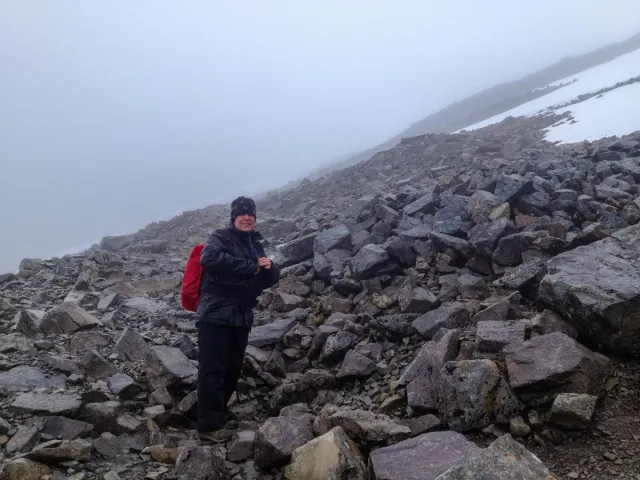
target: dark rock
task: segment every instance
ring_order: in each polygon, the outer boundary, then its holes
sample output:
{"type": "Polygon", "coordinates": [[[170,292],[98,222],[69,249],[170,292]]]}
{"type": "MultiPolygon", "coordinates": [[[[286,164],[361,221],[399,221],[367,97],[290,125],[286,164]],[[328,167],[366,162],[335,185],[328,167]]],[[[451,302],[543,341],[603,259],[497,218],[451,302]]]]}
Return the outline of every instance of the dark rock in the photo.
{"type": "Polygon", "coordinates": [[[74,303],[66,302],[46,312],[40,324],[40,328],[48,335],[59,334],[70,334],[81,329],[91,328],[102,325],[100,321],[92,315],[74,303]]]}
{"type": "Polygon", "coordinates": [[[324,230],[316,235],[314,242],[314,251],[321,254],[325,254],[330,251],[336,249],[349,250],[352,248],[351,233],[345,225],[340,225],[326,230],[324,230]]]}
{"type": "Polygon", "coordinates": [[[262,469],[284,464],[289,461],[294,450],[303,445],[314,438],[313,431],[313,422],[314,418],[310,413],[295,417],[274,417],[270,418],[260,427],[256,433],[255,442],[255,462],[256,466],[262,469]]]}
{"type": "Polygon", "coordinates": [[[469,233],[469,242],[474,249],[481,254],[490,257],[493,251],[497,246],[500,239],[505,236],[517,233],[515,225],[507,218],[502,218],[492,222],[475,226],[469,233]]]}
{"type": "Polygon", "coordinates": [[[157,346],[152,348],[145,359],[146,375],[149,386],[154,389],[182,384],[189,384],[194,382],[197,375],[197,368],[179,349],[166,346],[157,346]]]}
{"type": "Polygon", "coordinates": [[[563,333],[556,332],[546,335],[538,336],[521,343],[507,345],[503,350],[505,357],[511,386],[521,399],[532,405],[537,405],[550,401],[558,392],[573,393],[585,393],[598,396],[602,393],[604,384],[610,372],[610,361],[602,355],[592,352],[563,333]]]}
{"type": "Polygon", "coordinates": [[[345,379],[366,378],[368,377],[377,370],[376,364],[369,358],[353,350],[349,350],[345,356],[342,364],[336,376],[337,379],[345,379]]]}
{"type": "Polygon", "coordinates": [[[454,302],[449,304],[446,304],[419,317],[413,321],[412,326],[422,335],[429,340],[442,328],[453,329],[458,328],[468,323],[470,316],[469,311],[463,303],[454,302]]]}
{"type": "Polygon", "coordinates": [[[389,256],[385,249],[377,245],[366,245],[350,260],[356,277],[361,280],[375,276],[376,272],[388,262],[389,256]]]}
{"type": "Polygon", "coordinates": [[[370,456],[371,467],[376,480],[435,479],[448,470],[464,461],[468,458],[481,452],[480,448],[465,438],[462,434],[448,431],[426,433],[390,446],[381,448],[373,451],[370,456]]]}
{"type": "Polygon", "coordinates": [[[280,342],[287,333],[299,322],[294,318],[282,318],[260,326],[254,327],[249,334],[249,345],[256,347],[262,347],[272,345],[280,342]]]}
{"type": "Polygon", "coordinates": [[[481,358],[496,359],[499,357],[503,347],[511,343],[521,342],[525,340],[525,324],[516,320],[514,321],[482,321],[477,323],[477,327],[475,345],[475,358],[481,358]]]}
{"type": "Polygon", "coordinates": [[[547,266],[547,273],[540,283],[538,301],[548,306],[572,322],[578,329],[582,336],[592,342],[621,353],[630,354],[640,353],[640,347],[636,339],[640,331],[640,318],[637,314],[640,309],[640,268],[636,261],[640,251],[640,226],[633,226],[616,232],[612,237],[559,255],[550,261],[547,266]]]}

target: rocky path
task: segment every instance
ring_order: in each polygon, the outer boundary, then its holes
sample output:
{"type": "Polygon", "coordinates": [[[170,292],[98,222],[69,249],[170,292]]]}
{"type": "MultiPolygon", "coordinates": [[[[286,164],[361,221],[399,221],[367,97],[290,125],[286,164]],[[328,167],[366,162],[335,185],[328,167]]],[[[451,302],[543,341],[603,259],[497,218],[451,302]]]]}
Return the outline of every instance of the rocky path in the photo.
{"type": "Polygon", "coordinates": [[[194,316],[180,307],[181,275],[191,248],[228,220],[227,207],[214,206],[151,225],[130,236],[108,237],[86,253],[63,258],[22,260],[18,275],[0,275],[0,458],[2,479],[135,480],[267,480],[541,479],[640,479],[640,367],[637,362],[640,351],[640,134],[571,146],[545,143],[541,130],[558,121],[557,117],[513,119],[470,133],[413,137],[361,164],[265,197],[259,204],[259,225],[269,254],[284,268],[281,282],[261,296],[241,378],[230,406],[238,420],[229,424],[228,441],[215,446],[198,444],[194,428],[198,348],[194,316]]]}

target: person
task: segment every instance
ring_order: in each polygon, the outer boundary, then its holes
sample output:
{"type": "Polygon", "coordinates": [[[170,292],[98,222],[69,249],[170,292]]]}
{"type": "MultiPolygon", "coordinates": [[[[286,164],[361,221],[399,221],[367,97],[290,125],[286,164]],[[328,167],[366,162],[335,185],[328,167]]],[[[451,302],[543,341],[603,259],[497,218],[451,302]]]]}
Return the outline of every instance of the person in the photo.
{"type": "Polygon", "coordinates": [[[252,199],[240,196],[231,203],[231,223],[229,227],[216,230],[209,237],[201,254],[202,273],[200,287],[200,301],[196,311],[198,332],[199,356],[197,387],[197,428],[199,438],[204,441],[222,442],[230,438],[233,421],[226,406],[235,390],[242,367],[249,334],[253,323],[253,309],[257,304],[257,298],[263,291],[279,282],[279,266],[266,257],[265,252],[259,241],[264,238],[255,230],[256,220],[256,205],[252,199]]]}

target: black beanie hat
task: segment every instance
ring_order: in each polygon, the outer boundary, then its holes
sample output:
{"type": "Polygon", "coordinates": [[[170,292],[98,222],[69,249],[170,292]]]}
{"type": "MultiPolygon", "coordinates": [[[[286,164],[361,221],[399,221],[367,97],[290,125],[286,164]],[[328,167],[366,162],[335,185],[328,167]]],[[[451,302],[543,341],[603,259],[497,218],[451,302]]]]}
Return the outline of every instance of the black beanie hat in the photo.
{"type": "Polygon", "coordinates": [[[256,207],[255,202],[250,198],[241,196],[232,201],[231,207],[231,222],[235,221],[236,217],[241,215],[246,214],[256,217],[256,207]]]}

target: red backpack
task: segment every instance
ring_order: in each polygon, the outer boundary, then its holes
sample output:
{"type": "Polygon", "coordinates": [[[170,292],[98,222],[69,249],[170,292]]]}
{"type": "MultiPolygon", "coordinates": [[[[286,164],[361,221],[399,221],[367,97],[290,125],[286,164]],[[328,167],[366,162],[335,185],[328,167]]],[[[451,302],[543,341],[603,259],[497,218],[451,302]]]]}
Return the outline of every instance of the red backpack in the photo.
{"type": "Polygon", "coordinates": [[[199,300],[199,292],[201,276],[203,268],[200,263],[200,259],[204,244],[201,244],[194,247],[187,262],[182,281],[181,296],[182,305],[186,310],[195,312],[198,306],[199,300]]]}

